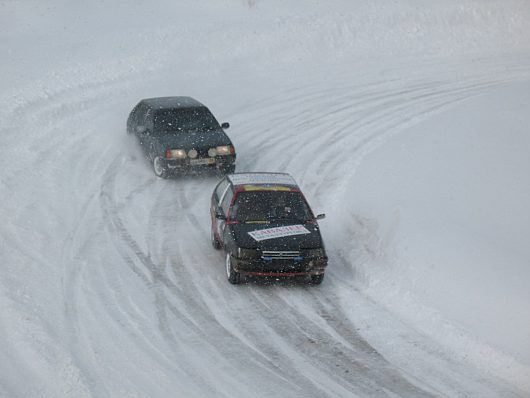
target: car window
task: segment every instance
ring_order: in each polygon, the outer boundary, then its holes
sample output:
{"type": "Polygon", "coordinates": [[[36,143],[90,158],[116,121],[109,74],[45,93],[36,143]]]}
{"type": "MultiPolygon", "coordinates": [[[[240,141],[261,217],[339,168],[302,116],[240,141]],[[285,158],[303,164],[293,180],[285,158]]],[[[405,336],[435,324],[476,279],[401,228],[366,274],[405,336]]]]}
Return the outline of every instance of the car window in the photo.
{"type": "Polygon", "coordinates": [[[177,133],[184,131],[204,132],[219,129],[220,127],[217,121],[207,108],[190,108],[188,109],[164,109],[155,111],[153,119],[155,130],[166,134],[177,133]]]}
{"type": "Polygon", "coordinates": [[[136,125],[144,125],[145,118],[145,114],[147,109],[147,106],[144,104],[140,104],[135,112],[134,119],[134,121],[136,125]]]}
{"type": "Polygon", "coordinates": [[[221,200],[221,208],[225,216],[229,215],[228,214],[228,209],[231,203],[233,196],[233,191],[229,185],[226,192],[221,200]]]}
{"type": "Polygon", "coordinates": [[[127,128],[130,129],[135,125],[137,120],[139,107],[140,107],[140,104],[137,104],[130,113],[128,118],[127,121],[127,128]]]}
{"type": "Polygon", "coordinates": [[[237,221],[245,222],[250,221],[288,221],[305,222],[313,217],[310,209],[300,192],[272,191],[255,191],[251,192],[241,192],[238,194],[231,213],[231,219],[237,221]]]}
{"type": "Polygon", "coordinates": [[[218,204],[220,200],[222,196],[222,195],[226,189],[229,184],[229,182],[225,177],[217,186],[215,190],[215,199],[218,204]]]}

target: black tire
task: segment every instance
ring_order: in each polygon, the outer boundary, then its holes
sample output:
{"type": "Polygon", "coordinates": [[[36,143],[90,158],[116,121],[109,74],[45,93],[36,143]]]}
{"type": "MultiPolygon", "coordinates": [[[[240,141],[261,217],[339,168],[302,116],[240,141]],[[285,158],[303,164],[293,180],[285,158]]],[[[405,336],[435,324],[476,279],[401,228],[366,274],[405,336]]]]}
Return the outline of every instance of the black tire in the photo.
{"type": "Polygon", "coordinates": [[[162,178],[168,178],[169,174],[168,168],[167,167],[163,159],[159,156],[155,156],[153,160],[153,169],[156,176],[162,178]]]}
{"type": "Polygon", "coordinates": [[[211,230],[211,243],[214,249],[219,250],[221,247],[221,242],[216,238],[212,227],[211,230]]]}
{"type": "Polygon", "coordinates": [[[230,283],[235,285],[240,283],[240,274],[235,271],[234,270],[231,263],[231,257],[230,253],[226,253],[226,258],[225,263],[227,278],[230,283]]]}
{"type": "Polygon", "coordinates": [[[313,285],[320,285],[322,282],[324,278],[324,274],[319,274],[321,275],[311,275],[310,279],[310,283],[313,285]]]}

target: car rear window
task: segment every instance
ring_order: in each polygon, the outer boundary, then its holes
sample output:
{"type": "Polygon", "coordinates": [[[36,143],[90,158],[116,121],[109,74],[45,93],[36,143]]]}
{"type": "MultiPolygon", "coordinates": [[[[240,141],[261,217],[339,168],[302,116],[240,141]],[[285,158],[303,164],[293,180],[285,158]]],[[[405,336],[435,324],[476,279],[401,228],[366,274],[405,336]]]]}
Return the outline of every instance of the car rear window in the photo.
{"type": "Polygon", "coordinates": [[[154,115],[154,130],[158,132],[169,133],[176,133],[185,131],[189,132],[196,131],[202,132],[220,128],[219,124],[207,108],[190,108],[188,109],[166,109],[156,111],[154,115]]]}
{"type": "Polygon", "coordinates": [[[308,206],[300,192],[272,191],[254,191],[250,192],[239,192],[237,196],[231,212],[230,219],[241,222],[262,221],[285,221],[304,222],[312,218],[312,214],[308,206]]]}

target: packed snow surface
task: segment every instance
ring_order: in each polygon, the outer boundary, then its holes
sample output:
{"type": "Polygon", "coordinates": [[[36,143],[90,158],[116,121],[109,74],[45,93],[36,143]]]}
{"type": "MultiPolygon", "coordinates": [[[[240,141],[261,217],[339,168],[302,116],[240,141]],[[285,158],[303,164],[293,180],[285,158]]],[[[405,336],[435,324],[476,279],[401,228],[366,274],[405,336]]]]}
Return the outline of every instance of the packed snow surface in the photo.
{"type": "Polygon", "coordinates": [[[530,209],[530,2],[522,0],[370,1],[335,0],[321,1],[250,0],[129,2],[15,1],[0,0],[0,137],[0,261],[0,397],[530,397],[530,209]],[[328,214],[320,224],[330,260],[324,283],[318,287],[292,281],[255,281],[237,286],[227,283],[222,254],[210,247],[209,200],[218,175],[159,180],[124,127],[128,113],[141,98],[187,94],[208,105],[221,122],[230,121],[228,133],[236,146],[238,171],[288,172],[297,180],[316,213],[328,214]]]}

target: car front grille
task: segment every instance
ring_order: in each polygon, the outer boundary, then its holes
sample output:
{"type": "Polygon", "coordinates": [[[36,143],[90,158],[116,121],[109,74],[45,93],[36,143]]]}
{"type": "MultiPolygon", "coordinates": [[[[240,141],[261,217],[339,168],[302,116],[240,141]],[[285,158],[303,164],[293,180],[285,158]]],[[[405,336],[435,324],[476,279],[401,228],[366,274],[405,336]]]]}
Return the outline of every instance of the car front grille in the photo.
{"type": "Polygon", "coordinates": [[[264,260],[268,261],[279,260],[290,260],[299,261],[303,259],[299,251],[263,251],[262,254],[261,258],[264,260]]]}

